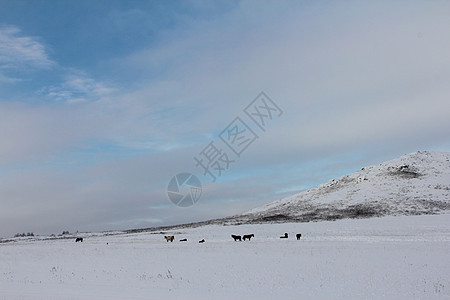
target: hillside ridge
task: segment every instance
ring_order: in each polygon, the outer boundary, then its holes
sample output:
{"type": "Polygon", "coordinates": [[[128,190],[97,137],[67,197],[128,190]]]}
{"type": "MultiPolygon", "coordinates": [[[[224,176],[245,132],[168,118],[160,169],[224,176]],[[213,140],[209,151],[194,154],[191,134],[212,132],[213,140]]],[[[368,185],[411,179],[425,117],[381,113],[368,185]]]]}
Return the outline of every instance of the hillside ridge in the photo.
{"type": "Polygon", "coordinates": [[[254,209],[242,215],[250,220],[264,222],[330,220],[346,218],[372,217],[387,215],[406,215],[437,214],[450,209],[450,153],[419,151],[376,165],[365,167],[354,173],[335,179],[311,189],[286,198],[281,199],[254,209]]]}

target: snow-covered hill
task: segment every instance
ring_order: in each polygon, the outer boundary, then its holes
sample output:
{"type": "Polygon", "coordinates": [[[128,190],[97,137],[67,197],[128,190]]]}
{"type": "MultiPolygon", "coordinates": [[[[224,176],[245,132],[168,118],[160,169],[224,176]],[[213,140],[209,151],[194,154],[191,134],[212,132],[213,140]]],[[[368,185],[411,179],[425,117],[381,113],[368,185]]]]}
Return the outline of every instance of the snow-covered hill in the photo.
{"type": "Polygon", "coordinates": [[[282,222],[322,220],[329,220],[387,215],[414,215],[439,213],[450,209],[450,153],[424,152],[416,152],[377,165],[366,167],[355,173],[331,181],[314,188],[287,198],[281,199],[256,209],[236,218],[241,222],[246,223],[282,222]]]}

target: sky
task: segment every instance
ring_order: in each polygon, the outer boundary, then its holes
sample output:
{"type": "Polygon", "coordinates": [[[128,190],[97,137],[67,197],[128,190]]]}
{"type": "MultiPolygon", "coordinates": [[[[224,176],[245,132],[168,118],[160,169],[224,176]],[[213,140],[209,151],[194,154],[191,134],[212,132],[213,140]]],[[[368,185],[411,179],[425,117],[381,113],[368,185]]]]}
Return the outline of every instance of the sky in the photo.
{"type": "Polygon", "coordinates": [[[374,164],[416,151],[450,151],[450,1],[95,1],[4,1],[0,3],[0,237],[8,237],[20,232],[51,233],[129,229],[185,223],[238,214],[374,164]],[[198,178],[202,187],[201,198],[191,207],[179,207],[170,201],[167,191],[170,180],[179,173],[190,173],[198,178]],[[219,174],[216,169],[216,181],[193,159],[203,157],[212,144],[229,163],[219,174]],[[237,155],[224,143],[234,128],[241,132],[235,121],[245,125],[255,139],[239,138],[245,149],[237,155]],[[261,91],[270,107],[278,106],[279,110],[265,110],[263,129],[246,113],[261,101],[261,91]]]}

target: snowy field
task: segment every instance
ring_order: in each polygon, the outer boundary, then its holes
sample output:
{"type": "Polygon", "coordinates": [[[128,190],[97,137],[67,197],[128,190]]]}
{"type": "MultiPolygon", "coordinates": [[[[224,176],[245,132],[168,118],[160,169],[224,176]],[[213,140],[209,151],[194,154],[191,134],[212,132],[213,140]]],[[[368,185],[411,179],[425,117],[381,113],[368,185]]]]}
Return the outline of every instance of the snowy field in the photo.
{"type": "Polygon", "coordinates": [[[295,223],[234,226],[209,226],[185,229],[165,234],[175,234],[175,242],[167,243],[161,233],[145,233],[87,237],[83,243],[76,243],[72,240],[27,241],[0,244],[0,299],[412,299],[450,299],[450,214],[427,216],[389,217],[329,222],[295,223]],[[230,235],[254,233],[256,237],[249,242],[234,242],[230,235]],[[289,240],[278,238],[285,232],[289,232],[289,240]],[[302,233],[302,241],[297,241],[294,237],[295,233],[302,233]],[[189,239],[184,244],[178,241],[183,238],[189,239]],[[207,240],[202,245],[197,242],[202,239],[207,240]]]}

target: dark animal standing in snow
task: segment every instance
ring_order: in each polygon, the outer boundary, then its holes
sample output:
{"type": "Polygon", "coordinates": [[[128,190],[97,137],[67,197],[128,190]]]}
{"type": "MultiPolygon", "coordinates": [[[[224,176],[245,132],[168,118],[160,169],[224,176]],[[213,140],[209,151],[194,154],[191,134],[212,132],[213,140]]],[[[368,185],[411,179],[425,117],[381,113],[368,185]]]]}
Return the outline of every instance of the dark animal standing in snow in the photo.
{"type": "Polygon", "coordinates": [[[253,238],[254,236],[254,234],[250,234],[248,235],[244,235],[243,238],[244,242],[247,238],[250,242],[252,236],[253,238]]]}
{"type": "Polygon", "coordinates": [[[76,238],[76,242],[83,242],[83,238],[76,238]]]}
{"type": "Polygon", "coordinates": [[[288,233],[285,233],[284,236],[279,237],[281,238],[288,238],[288,233]]]}
{"type": "Polygon", "coordinates": [[[242,241],[241,236],[239,235],[231,235],[234,240],[235,241],[240,240],[238,241],[242,241]]]}
{"type": "Polygon", "coordinates": [[[204,243],[206,241],[203,239],[198,242],[200,243],[204,243]]]}
{"type": "Polygon", "coordinates": [[[174,236],[164,236],[164,237],[168,243],[169,241],[172,242],[173,242],[174,238],[174,236]]]}
{"type": "Polygon", "coordinates": [[[302,239],[301,238],[301,234],[296,234],[297,241],[298,240],[302,239]]]}
{"type": "Polygon", "coordinates": [[[187,241],[186,237],[185,239],[181,239],[180,242],[186,242],[187,241]]]}

